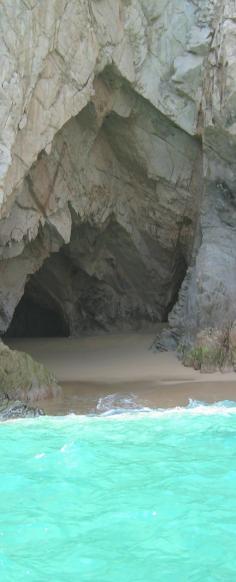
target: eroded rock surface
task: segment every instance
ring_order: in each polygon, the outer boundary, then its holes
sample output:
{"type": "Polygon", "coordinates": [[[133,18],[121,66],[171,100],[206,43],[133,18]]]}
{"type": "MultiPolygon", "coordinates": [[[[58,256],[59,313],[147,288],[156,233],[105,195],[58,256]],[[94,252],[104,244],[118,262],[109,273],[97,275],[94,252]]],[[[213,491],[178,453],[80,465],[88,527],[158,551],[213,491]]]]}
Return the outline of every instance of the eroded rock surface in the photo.
{"type": "MultiPolygon", "coordinates": [[[[120,82],[110,69],[96,83],[97,95],[81,114],[67,123],[54,140],[50,155],[43,153],[28,175],[22,187],[22,198],[18,198],[18,209],[26,206],[25,197],[29,183],[35,199],[40,200],[50,221],[53,240],[55,245],[54,230],[60,231],[61,243],[65,241],[60,253],[52,254],[26,288],[28,293],[36,302],[41,293],[41,301],[47,304],[54,303],[68,325],[70,333],[77,333],[82,329],[133,326],[164,319],[184,277],[191,255],[198,211],[198,188],[201,181],[201,151],[198,142],[170,122],[152,106],[136,95],[129,86],[120,82]],[[101,121],[101,111],[104,100],[107,105],[101,121]]],[[[37,258],[41,266],[42,255],[37,258]]],[[[13,261],[8,262],[10,269],[13,261]]]]}
{"type": "Polygon", "coordinates": [[[83,329],[133,327],[166,319],[169,311],[170,332],[157,341],[163,348],[180,344],[191,347],[200,331],[213,327],[220,329],[236,319],[236,206],[235,185],[236,53],[236,9],[233,0],[149,0],[54,0],[50,2],[33,0],[3,0],[0,9],[1,44],[0,173],[1,178],[0,269],[0,330],[2,334],[8,329],[17,306],[19,312],[12,324],[15,334],[26,333],[25,313],[36,305],[57,317],[61,333],[78,333],[83,329]]]}

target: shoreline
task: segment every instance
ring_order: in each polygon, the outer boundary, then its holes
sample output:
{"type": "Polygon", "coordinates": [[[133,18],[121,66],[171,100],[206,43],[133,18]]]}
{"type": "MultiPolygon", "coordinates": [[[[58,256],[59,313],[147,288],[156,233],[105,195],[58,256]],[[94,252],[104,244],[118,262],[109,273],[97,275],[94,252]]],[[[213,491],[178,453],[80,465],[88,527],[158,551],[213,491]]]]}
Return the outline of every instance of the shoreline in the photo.
{"type": "Polygon", "coordinates": [[[28,352],[33,357],[44,364],[55,373],[62,388],[62,394],[54,399],[44,399],[37,401],[37,405],[44,409],[47,414],[57,415],[71,412],[80,413],[102,412],[98,408],[98,403],[103,401],[103,406],[118,407],[124,407],[128,404],[132,407],[166,408],[180,406],[186,406],[190,400],[199,400],[209,403],[224,400],[236,400],[236,374],[232,372],[216,372],[208,374],[184,367],[174,352],[153,353],[149,348],[153,339],[153,332],[116,334],[96,335],[77,338],[64,338],[8,339],[7,344],[14,349],[28,352]]]}

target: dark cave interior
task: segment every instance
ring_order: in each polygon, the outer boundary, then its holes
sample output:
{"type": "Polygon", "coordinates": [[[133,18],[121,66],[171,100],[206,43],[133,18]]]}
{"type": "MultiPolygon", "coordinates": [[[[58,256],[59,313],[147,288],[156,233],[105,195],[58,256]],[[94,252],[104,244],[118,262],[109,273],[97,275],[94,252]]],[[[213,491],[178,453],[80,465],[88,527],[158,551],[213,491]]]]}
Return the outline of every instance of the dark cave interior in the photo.
{"type": "Polygon", "coordinates": [[[61,337],[78,336],[84,333],[111,332],[130,330],[136,331],[167,320],[169,313],[177,299],[179,289],[186,272],[186,263],[180,252],[176,257],[169,284],[164,271],[165,281],[155,274],[154,280],[150,278],[145,266],[121,228],[116,223],[109,223],[104,231],[100,232],[87,223],[73,229],[70,243],[62,247],[59,252],[52,254],[44,263],[40,270],[29,278],[23,296],[17,306],[12,321],[4,337],[12,338],[61,337]]]}
{"type": "Polygon", "coordinates": [[[27,287],[24,294],[17,306],[11,323],[4,337],[14,338],[47,337],[69,337],[69,327],[67,322],[58,308],[52,301],[44,301],[41,294],[38,299],[31,296],[30,292],[27,287]]]}

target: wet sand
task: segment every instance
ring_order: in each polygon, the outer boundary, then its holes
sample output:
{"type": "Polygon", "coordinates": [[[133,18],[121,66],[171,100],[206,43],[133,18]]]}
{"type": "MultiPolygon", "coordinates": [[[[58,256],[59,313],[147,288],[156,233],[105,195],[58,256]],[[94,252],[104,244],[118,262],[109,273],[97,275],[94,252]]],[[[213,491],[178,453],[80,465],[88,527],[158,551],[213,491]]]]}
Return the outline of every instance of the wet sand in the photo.
{"type": "Polygon", "coordinates": [[[155,334],[148,332],[91,336],[77,339],[65,338],[16,339],[6,342],[13,348],[25,351],[54,371],[63,389],[61,396],[51,400],[41,400],[38,404],[49,414],[66,414],[70,412],[81,413],[100,413],[113,408],[122,408],[142,406],[162,408],[187,405],[190,400],[203,400],[210,403],[221,400],[236,400],[236,376],[234,372],[205,374],[183,366],[174,352],[156,354],[149,350],[155,334]]]}

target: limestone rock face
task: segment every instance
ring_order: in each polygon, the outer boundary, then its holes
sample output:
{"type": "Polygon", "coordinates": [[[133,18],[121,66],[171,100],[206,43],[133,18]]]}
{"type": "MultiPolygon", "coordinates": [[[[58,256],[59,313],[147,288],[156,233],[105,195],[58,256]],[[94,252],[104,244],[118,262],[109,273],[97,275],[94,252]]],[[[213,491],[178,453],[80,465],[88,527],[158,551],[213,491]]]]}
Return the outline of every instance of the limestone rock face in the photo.
{"type": "MultiPolygon", "coordinates": [[[[165,315],[182,281],[191,253],[198,209],[197,200],[197,191],[201,169],[201,154],[198,142],[171,123],[152,106],[115,78],[111,70],[96,82],[97,96],[77,117],[69,121],[55,138],[49,155],[44,153],[32,168],[23,185],[23,198],[17,200],[21,208],[26,206],[25,194],[29,185],[45,211],[52,233],[52,244],[61,244],[60,240],[65,242],[60,253],[52,254],[27,287],[28,295],[36,301],[41,289],[41,296],[44,303],[55,302],[69,327],[70,333],[77,333],[80,329],[120,327],[161,320],[165,315]],[[104,98],[106,98],[106,108],[101,121],[101,111],[104,98]],[[54,233],[57,229],[57,243],[54,233]]],[[[39,265],[43,262],[40,254],[39,265]]]]}
{"type": "Polygon", "coordinates": [[[236,176],[235,153],[236,140],[235,127],[236,102],[235,87],[236,60],[235,45],[236,35],[235,2],[214,3],[214,32],[209,53],[205,62],[202,105],[203,176],[204,183],[199,224],[199,235],[195,238],[196,251],[180,292],[178,301],[169,318],[171,329],[161,340],[161,344],[168,347],[173,338],[187,346],[193,345],[198,331],[213,328],[218,329],[231,326],[236,314],[236,230],[236,176]]]}
{"type": "Polygon", "coordinates": [[[57,320],[61,333],[78,333],[83,329],[133,327],[166,319],[169,312],[170,334],[161,339],[161,346],[171,346],[175,340],[192,344],[199,330],[236,319],[236,251],[235,238],[236,216],[235,180],[236,58],[234,47],[236,38],[235,3],[230,0],[148,0],[24,0],[4,0],[0,7],[1,70],[0,129],[0,334],[10,327],[12,335],[52,332],[57,320]],[[35,318],[36,306],[41,315],[35,318]]]}

